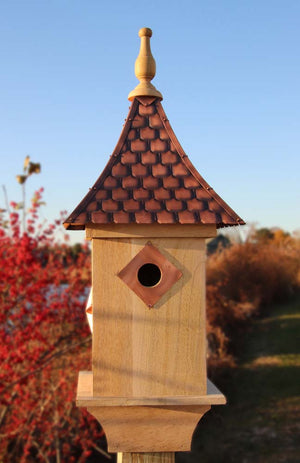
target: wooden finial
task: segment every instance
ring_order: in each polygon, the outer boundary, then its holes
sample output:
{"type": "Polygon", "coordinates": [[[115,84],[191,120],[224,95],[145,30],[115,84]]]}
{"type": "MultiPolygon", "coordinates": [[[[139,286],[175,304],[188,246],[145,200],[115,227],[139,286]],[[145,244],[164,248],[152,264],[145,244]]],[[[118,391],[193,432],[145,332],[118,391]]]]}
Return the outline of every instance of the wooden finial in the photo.
{"type": "Polygon", "coordinates": [[[153,85],[150,81],[154,78],[156,71],[156,64],[151,52],[150,43],[150,38],[152,35],[152,30],[149,28],[142,28],[139,32],[139,36],[141,39],[140,51],[135,63],[135,73],[136,77],[141,81],[134,90],[130,92],[128,98],[131,102],[136,96],[153,96],[161,99],[163,98],[161,94],[153,85]]]}

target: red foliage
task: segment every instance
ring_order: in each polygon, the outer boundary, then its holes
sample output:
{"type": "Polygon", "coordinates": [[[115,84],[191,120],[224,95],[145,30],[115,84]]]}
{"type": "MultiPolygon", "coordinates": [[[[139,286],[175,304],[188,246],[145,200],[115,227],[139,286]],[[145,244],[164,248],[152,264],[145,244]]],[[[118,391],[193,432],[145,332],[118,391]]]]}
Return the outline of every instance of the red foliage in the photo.
{"type": "Polygon", "coordinates": [[[77,409],[74,402],[78,369],[90,369],[90,335],[84,312],[86,288],[90,285],[90,261],[88,248],[84,248],[78,253],[76,264],[68,246],[55,244],[55,239],[58,223],[44,227],[38,221],[42,190],[38,190],[34,196],[27,221],[27,232],[20,232],[20,221],[16,203],[11,203],[12,211],[6,224],[4,217],[0,214],[0,373],[0,461],[13,462],[64,462],[69,461],[84,462],[103,434],[101,428],[91,416],[77,409]]]}

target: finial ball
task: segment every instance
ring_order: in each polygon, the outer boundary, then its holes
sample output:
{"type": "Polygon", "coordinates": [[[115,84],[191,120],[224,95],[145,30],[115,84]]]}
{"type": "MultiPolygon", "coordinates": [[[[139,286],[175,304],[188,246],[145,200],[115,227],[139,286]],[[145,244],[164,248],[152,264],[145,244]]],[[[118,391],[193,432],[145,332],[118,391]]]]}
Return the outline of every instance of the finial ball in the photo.
{"type": "Polygon", "coordinates": [[[151,81],[155,75],[156,69],[156,64],[151,52],[150,39],[152,35],[152,29],[144,27],[139,30],[139,36],[141,39],[139,55],[138,56],[135,63],[135,75],[140,81],[136,88],[131,92],[128,97],[130,101],[133,101],[135,97],[140,96],[149,96],[157,98],[162,99],[161,93],[156,90],[151,81]]]}
{"type": "Polygon", "coordinates": [[[152,30],[149,28],[148,28],[144,27],[146,28],[141,28],[139,31],[139,37],[147,36],[150,37],[152,36],[152,30]]]}

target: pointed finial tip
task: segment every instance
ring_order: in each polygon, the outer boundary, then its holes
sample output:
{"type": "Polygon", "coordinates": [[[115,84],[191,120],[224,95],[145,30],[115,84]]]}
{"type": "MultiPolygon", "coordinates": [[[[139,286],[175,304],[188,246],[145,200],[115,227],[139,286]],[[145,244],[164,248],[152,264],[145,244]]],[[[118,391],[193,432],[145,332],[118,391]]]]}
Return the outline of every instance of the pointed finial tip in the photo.
{"type": "Polygon", "coordinates": [[[135,72],[136,76],[140,81],[137,87],[129,94],[128,98],[131,102],[136,96],[154,96],[158,98],[162,99],[161,93],[155,89],[155,88],[151,83],[151,81],[155,75],[156,71],[156,66],[155,61],[152,55],[150,45],[150,39],[152,35],[152,29],[144,27],[139,30],[139,37],[141,38],[140,51],[135,63],[135,72]]]}
{"type": "Polygon", "coordinates": [[[144,27],[139,30],[139,34],[138,32],[139,37],[148,36],[148,37],[152,37],[152,30],[150,28],[144,27]]]}

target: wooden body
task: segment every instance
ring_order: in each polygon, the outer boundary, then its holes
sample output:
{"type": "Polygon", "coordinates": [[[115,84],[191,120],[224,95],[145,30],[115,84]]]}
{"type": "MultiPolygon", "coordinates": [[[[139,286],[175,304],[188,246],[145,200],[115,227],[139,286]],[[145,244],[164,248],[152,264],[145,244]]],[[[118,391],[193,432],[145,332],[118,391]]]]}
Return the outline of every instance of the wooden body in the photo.
{"type": "Polygon", "coordinates": [[[183,276],[151,309],[117,276],[121,269],[125,266],[142,250],[149,240],[148,238],[98,239],[92,239],[93,269],[93,355],[94,395],[138,397],[138,396],[151,397],[169,395],[193,395],[206,393],[206,337],[205,314],[205,240],[201,238],[152,238],[151,243],[174,265],[182,272],[183,276]]]}
{"type": "MultiPolygon", "coordinates": [[[[128,452],[126,463],[132,451],[136,462],[143,461],[140,452],[166,452],[185,451],[190,449],[192,435],[198,421],[210,408],[211,404],[226,403],[225,397],[210,383],[207,390],[206,363],[205,286],[205,238],[216,235],[215,226],[159,226],[155,225],[139,226],[87,226],[87,237],[92,240],[93,316],[93,371],[80,373],[76,405],[85,407],[102,425],[106,434],[109,452],[128,452]],[[150,242],[172,266],[180,271],[180,276],[150,310],[143,300],[120,278],[120,273],[150,242]]],[[[137,278],[138,273],[134,271],[131,278],[137,278]]],[[[165,453],[167,459],[171,454],[165,453]]]]}

